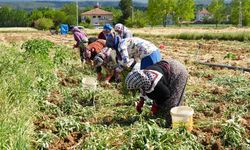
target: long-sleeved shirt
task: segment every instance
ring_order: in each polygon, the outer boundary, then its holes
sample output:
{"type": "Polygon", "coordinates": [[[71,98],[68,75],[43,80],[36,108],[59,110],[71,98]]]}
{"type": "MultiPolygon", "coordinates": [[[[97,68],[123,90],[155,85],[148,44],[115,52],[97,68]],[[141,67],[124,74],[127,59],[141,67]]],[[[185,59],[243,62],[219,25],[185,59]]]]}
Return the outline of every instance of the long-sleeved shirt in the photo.
{"type": "Polygon", "coordinates": [[[106,37],[103,31],[99,33],[98,38],[99,39],[107,40],[106,39],[106,37]]]}
{"type": "Polygon", "coordinates": [[[155,64],[146,68],[146,70],[152,70],[156,71],[163,76],[160,78],[162,79],[153,81],[153,86],[147,91],[145,91],[141,90],[141,95],[144,99],[149,98],[155,101],[155,102],[158,106],[165,107],[170,107],[177,106],[180,102],[182,98],[186,83],[187,82],[188,74],[185,68],[181,63],[177,61],[172,59],[169,59],[165,61],[167,62],[162,61],[155,64]]]}
{"type": "Polygon", "coordinates": [[[81,42],[84,42],[82,41],[87,42],[87,34],[86,34],[82,32],[76,27],[74,27],[72,31],[73,32],[74,38],[77,43],[76,42],[76,47],[79,47],[81,42]]]}
{"type": "MultiPolygon", "coordinates": [[[[101,66],[106,70],[106,78],[105,80],[109,81],[113,75],[114,74],[114,70],[117,64],[116,63],[115,55],[115,51],[114,51],[110,48],[106,47],[104,48],[103,48],[101,52],[97,55],[101,55],[103,59],[103,62],[101,66]]],[[[100,71],[101,73],[101,69],[100,67],[100,71]]]]}
{"type": "Polygon", "coordinates": [[[116,65],[115,55],[113,50],[110,48],[105,47],[107,48],[103,48],[101,52],[98,54],[101,54],[103,57],[103,62],[102,66],[106,67],[104,68],[115,69],[116,65]]]}
{"type": "Polygon", "coordinates": [[[93,60],[93,59],[97,53],[98,54],[106,45],[106,41],[104,40],[103,40],[100,39],[96,41],[88,45],[86,49],[85,56],[86,59],[90,59],[93,60]]]}
{"type": "Polygon", "coordinates": [[[158,48],[152,43],[146,40],[137,37],[134,37],[130,38],[122,39],[118,47],[118,53],[120,54],[121,58],[118,62],[120,66],[129,67],[134,61],[135,60],[140,60],[158,50],[158,48]]]}

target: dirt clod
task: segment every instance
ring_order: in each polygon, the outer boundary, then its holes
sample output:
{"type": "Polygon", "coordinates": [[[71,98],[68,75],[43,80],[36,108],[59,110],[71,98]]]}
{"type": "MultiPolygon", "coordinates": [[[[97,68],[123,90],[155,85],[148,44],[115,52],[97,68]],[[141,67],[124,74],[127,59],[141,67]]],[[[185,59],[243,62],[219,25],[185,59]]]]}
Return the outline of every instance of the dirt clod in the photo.
{"type": "Polygon", "coordinates": [[[74,142],[74,138],[70,135],[68,135],[64,140],[64,142],[69,143],[69,142],[73,143],[74,142]]]}
{"type": "Polygon", "coordinates": [[[214,150],[224,150],[224,148],[222,146],[221,139],[218,138],[212,146],[211,149],[214,150]]]}
{"type": "Polygon", "coordinates": [[[204,111],[203,114],[207,117],[212,117],[214,115],[212,111],[204,111]]]}
{"type": "Polygon", "coordinates": [[[221,112],[221,107],[220,106],[216,106],[214,109],[214,112],[218,113],[217,114],[221,112]]]}
{"type": "Polygon", "coordinates": [[[51,103],[55,104],[56,105],[60,104],[63,100],[62,96],[61,96],[59,91],[57,90],[53,90],[46,98],[46,100],[50,102],[51,103]]]}
{"type": "Polygon", "coordinates": [[[105,117],[104,117],[102,122],[107,125],[111,125],[113,122],[112,116],[107,116],[105,117]]]}
{"type": "Polygon", "coordinates": [[[222,87],[215,87],[211,89],[211,93],[216,95],[219,94],[223,94],[227,91],[222,87]]]}
{"type": "Polygon", "coordinates": [[[74,87],[79,86],[79,85],[81,81],[78,79],[76,79],[72,77],[65,77],[67,78],[63,78],[60,82],[61,85],[65,86],[74,87]]]}
{"type": "Polygon", "coordinates": [[[210,144],[211,142],[211,135],[210,134],[206,134],[205,137],[206,138],[203,138],[202,143],[204,146],[205,144],[205,146],[210,144]]]}

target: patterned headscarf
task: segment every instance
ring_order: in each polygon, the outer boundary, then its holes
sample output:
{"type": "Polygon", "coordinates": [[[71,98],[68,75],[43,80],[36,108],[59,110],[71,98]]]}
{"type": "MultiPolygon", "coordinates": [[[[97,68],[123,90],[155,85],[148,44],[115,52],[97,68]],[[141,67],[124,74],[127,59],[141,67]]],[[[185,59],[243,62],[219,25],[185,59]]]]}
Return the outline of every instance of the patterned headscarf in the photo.
{"type": "Polygon", "coordinates": [[[125,82],[127,86],[128,89],[141,89],[147,91],[148,91],[155,87],[159,80],[161,79],[162,75],[162,74],[156,71],[152,70],[137,70],[130,72],[126,78],[125,82]]]}
{"type": "Polygon", "coordinates": [[[118,31],[122,32],[123,31],[123,27],[124,27],[121,23],[117,23],[119,24],[116,24],[114,29],[116,30],[114,31],[118,31]]]}
{"type": "Polygon", "coordinates": [[[128,28],[122,24],[121,23],[117,23],[119,24],[116,24],[114,30],[115,28],[115,31],[121,32],[118,34],[122,35],[123,35],[123,34],[128,32],[128,28]]]}
{"type": "Polygon", "coordinates": [[[72,30],[73,33],[77,32],[81,33],[84,37],[87,37],[87,34],[83,32],[77,27],[73,27],[72,30]]]}

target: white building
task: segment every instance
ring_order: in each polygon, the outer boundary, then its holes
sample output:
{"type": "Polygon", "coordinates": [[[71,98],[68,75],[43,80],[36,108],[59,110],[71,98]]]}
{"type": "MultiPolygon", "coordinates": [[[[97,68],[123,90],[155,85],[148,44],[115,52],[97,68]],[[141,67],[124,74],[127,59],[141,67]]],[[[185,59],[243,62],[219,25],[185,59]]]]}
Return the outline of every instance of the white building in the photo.
{"type": "Polygon", "coordinates": [[[112,12],[110,12],[100,9],[100,7],[101,6],[97,5],[92,10],[85,12],[81,14],[81,21],[84,22],[85,22],[88,17],[89,17],[91,21],[90,23],[94,26],[101,26],[107,23],[112,24],[113,19],[113,15],[112,12]]]}
{"type": "Polygon", "coordinates": [[[207,9],[203,8],[204,9],[200,10],[196,13],[196,21],[200,21],[200,22],[204,21],[204,18],[208,18],[210,14],[209,13],[207,9]]]}

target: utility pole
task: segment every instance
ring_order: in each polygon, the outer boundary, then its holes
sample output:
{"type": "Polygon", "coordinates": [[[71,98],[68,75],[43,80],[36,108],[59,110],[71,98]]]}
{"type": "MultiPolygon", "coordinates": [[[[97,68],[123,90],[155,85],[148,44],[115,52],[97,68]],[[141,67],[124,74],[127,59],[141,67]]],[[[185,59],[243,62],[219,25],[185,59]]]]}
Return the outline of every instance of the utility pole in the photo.
{"type": "Polygon", "coordinates": [[[132,13],[132,17],[131,15],[132,21],[133,23],[134,19],[134,7],[132,6],[130,6],[132,13]]]}
{"type": "Polygon", "coordinates": [[[78,26],[78,0],[76,0],[76,26],[78,26]]]}
{"type": "Polygon", "coordinates": [[[242,27],[242,19],[243,21],[242,16],[242,0],[240,0],[239,5],[239,27],[242,27]]]}

